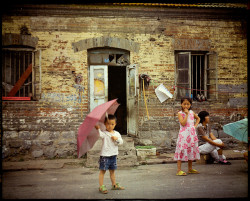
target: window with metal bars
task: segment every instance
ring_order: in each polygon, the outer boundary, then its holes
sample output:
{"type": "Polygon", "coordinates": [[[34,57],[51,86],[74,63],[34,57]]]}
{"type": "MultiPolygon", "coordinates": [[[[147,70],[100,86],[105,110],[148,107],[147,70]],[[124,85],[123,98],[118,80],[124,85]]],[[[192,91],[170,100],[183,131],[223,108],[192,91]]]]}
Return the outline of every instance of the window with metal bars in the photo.
{"type": "Polygon", "coordinates": [[[205,55],[199,54],[193,54],[195,55],[191,55],[191,89],[198,89],[196,90],[191,90],[191,93],[194,99],[197,99],[198,94],[204,94],[203,91],[197,91],[200,90],[204,90],[204,69],[205,55]]]}
{"type": "Polygon", "coordinates": [[[33,100],[37,99],[40,94],[40,82],[41,78],[40,71],[41,73],[40,62],[40,51],[35,51],[27,49],[2,49],[2,94],[3,100],[33,100]]]}
{"type": "Polygon", "coordinates": [[[190,97],[197,101],[204,100],[208,100],[217,99],[217,54],[210,52],[176,52],[176,75],[175,84],[177,89],[175,96],[178,100],[183,97],[190,97]]]}

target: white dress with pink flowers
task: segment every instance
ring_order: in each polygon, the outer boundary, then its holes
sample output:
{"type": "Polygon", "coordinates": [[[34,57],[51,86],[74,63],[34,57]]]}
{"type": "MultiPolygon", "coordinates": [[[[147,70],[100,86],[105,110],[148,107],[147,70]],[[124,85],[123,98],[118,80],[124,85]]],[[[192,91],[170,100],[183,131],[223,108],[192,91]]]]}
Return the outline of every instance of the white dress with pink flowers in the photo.
{"type": "MultiPolygon", "coordinates": [[[[185,126],[182,126],[180,123],[180,129],[179,134],[176,145],[176,149],[174,157],[174,160],[188,161],[189,160],[199,160],[200,158],[198,142],[198,139],[194,125],[194,112],[191,110],[190,110],[188,116],[187,122],[185,126]]],[[[185,118],[186,114],[182,111],[181,111],[177,113],[181,113],[182,117],[185,118]]]]}

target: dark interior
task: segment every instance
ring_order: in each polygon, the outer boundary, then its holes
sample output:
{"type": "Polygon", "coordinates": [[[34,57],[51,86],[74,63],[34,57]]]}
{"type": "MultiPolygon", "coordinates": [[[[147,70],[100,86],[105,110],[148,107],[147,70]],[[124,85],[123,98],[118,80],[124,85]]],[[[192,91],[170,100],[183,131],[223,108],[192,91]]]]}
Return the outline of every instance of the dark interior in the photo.
{"type": "Polygon", "coordinates": [[[109,66],[108,69],[108,100],[112,100],[118,98],[117,102],[121,105],[117,108],[115,115],[117,118],[117,124],[115,128],[121,135],[126,135],[127,133],[127,122],[126,95],[126,67],[122,66],[109,66]]]}

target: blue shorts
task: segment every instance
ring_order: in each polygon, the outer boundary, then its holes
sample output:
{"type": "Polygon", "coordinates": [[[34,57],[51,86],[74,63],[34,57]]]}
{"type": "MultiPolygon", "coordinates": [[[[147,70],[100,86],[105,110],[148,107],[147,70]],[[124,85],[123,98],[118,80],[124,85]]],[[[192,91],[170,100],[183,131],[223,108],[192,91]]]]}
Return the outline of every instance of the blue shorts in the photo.
{"type": "Polygon", "coordinates": [[[99,163],[99,169],[102,170],[116,170],[117,168],[117,159],[116,161],[117,156],[115,154],[114,156],[107,157],[103,156],[100,156],[99,163]]]}

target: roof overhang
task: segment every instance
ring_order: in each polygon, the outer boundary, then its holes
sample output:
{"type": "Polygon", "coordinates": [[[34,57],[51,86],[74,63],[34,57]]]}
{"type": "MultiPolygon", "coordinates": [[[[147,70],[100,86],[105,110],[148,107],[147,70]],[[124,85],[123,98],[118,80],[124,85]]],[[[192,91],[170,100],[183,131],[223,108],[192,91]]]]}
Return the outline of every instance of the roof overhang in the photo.
{"type": "Polygon", "coordinates": [[[106,4],[58,4],[39,4],[33,5],[29,4],[21,5],[16,4],[12,5],[7,5],[3,11],[1,16],[58,16],[81,17],[128,17],[152,18],[156,17],[163,18],[174,18],[181,19],[179,18],[200,19],[213,19],[217,20],[230,19],[246,19],[247,13],[247,7],[240,6],[230,7],[223,7],[199,6],[195,4],[186,6],[178,4],[159,4],[155,5],[147,4],[124,4],[120,3],[115,4],[110,3],[106,4]]]}

